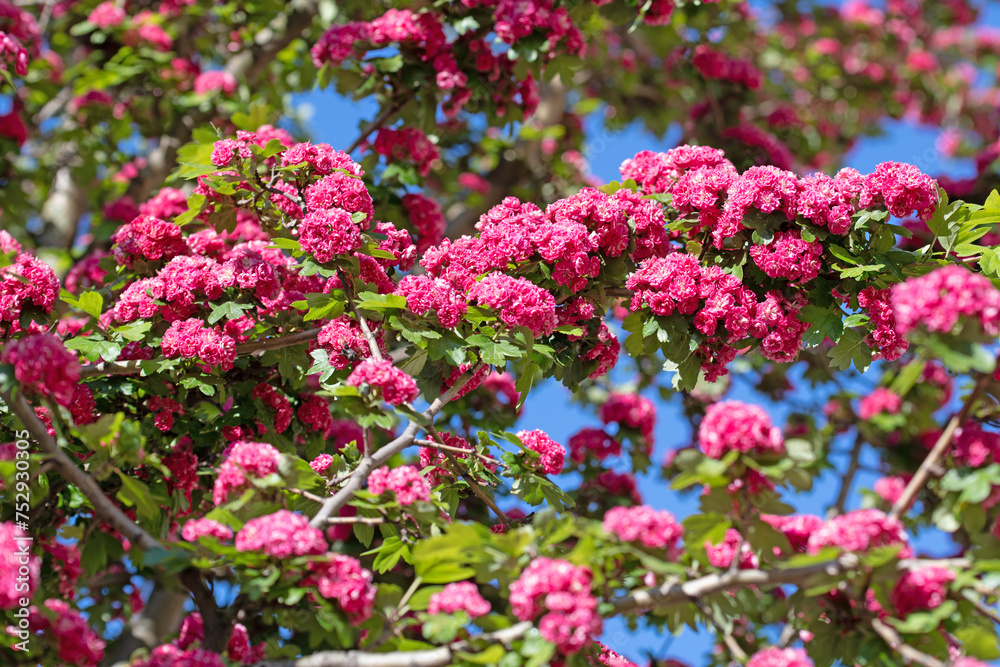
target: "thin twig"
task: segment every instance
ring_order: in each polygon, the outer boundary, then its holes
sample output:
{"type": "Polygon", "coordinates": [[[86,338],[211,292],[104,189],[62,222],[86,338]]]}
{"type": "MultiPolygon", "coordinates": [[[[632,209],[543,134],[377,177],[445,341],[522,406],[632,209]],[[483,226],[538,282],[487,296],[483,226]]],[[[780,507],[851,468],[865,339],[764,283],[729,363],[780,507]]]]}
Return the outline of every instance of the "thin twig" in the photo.
{"type": "Polygon", "coordinates": [[[946,667],[945,663],[932,656],[928,655],[905,643],[899,633],[893,628],[877,618],[872,620],[871,624],[876,633],[894,650],[902,657],[906,664],[918,664],[927,667],[946,667]]]}
{"type": "Polygon", "coordinates": [[[693,602],[715,629],[717,635],[721,637],[726,646],[733,658],[742,663],[747,662],[748,656],[736,640],[734,636],[723,628],[716,618],[714,614],[704,603],[700,598],[694,598],[693,602]]]}
{"type": "Polygon", "coordinates": [[[508,528],[511,524],[510,519],[480,487],[477,481],[468,471],[465,467],[460,464],[454,455],[450,452],[445,450],[443,453],[453,467],[467,483],[474,494],[495,513],[502,524],[508,528]]]}
{"type": "Polygon", "coordinates": [[[385,523],[384,519],[379,517],[370,517],[354,516],[352,517],[331,517],[326,520],[328,524],[337,525],[352,524],[379,525],[385,523]]]}
{"type": "Polygon", "coordinates": [[[498,460],[481,453],[475,449],[471,450],[445,445],[432,440],[417,439],[414,444],[443,451],[447,451],[465,454],[472,454],[484,462],[490,464],[505,468],[506,464],[498,460]]]}
{"type": "Polygon", "coordinates": [[[833,506],[829,509],[827,514],[829,518],[835,515],[844,513],[852,484],[855,477],[860,468],[860,458],[865,442],[865,440],[859,428],[850,456],[850,461],[846,471],[836,500],[833,506]]]}
{"type": "Polygon", "coordinates": [[[930,475],[931,470],[944,455],[948,449],[957,429],[965,423],[993,375],[983,373],[972,391],[966,399],[959,412],[951,418],[935,444],[904,490],[901,496],[893,506],[890,515],[894,518],[900,518],[910,507],[917,495],[926,483],[930,475]]]}
{"type": "Polygon", "coordinates": [[[379,129],[410,100],[411,94],[407,93],[395,103],[388,107],[367,126],[358,137],[344,151],[349,154],[354,152],[372,133],[379,129]]]}

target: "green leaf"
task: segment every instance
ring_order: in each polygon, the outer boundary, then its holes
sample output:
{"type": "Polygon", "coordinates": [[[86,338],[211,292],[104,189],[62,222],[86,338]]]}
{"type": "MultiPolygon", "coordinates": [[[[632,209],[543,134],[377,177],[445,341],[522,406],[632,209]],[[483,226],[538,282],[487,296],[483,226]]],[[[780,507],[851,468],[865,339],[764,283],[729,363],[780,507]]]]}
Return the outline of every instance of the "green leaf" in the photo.
{"type": "Polygon", "coordinates": [[[78,302],[78,307],[93,318],[99,319],[103,309],[104,300],[102,295],[96,292],[90,291],[80,295],[78,302]]]}
{"type": "Polygon", "coordinates": [[[798,316],[799,321],[812,324],[803,337],[803,342],[810,346],[820,345],[827,337],[835,342],[839,341],[844,331],[843,312],[836,304],[832,309],[809,304],[802,308],[798,316]]]}
{"type": "Polygon", "coordinates": [[[921,375],[926,365],[926,360],[918,358],[911,361],[905,366],[900,371],[894,379],[890,387],[893,392],[901,397],[905,397],[921,375]]]}
{"type": "Polygon", "coordinates": [[[828,352],[832,365],[842,371],[848,370],[853,363],[860,372],[864,372],[871,363],[872,352],[864,341],[864,337],[854,328],[845,329],[839,343],[828,352]]]}
{"type": "Polygon", "coordinates": [[[132,476],[127,475],[120,471],[116,470],[122,482],[122,488],[118,493],[118,498],[128,505],[136,507],[137,513],[139,517],[152,522],[158,520],[160,511],[158,504],[154,501],[149,487],[143,482],[132,476]]]}

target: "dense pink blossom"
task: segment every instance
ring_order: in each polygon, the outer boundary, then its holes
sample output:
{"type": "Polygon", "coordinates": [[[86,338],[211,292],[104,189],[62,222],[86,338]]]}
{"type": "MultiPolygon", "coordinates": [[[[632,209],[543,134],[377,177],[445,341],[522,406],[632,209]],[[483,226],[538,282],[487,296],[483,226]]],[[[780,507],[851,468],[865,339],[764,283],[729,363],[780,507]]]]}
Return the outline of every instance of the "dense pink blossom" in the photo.
{"type": "MultiPolygon", "coordinates": [[[[138,211],[138,215],[164,220],[168,220],[188,210],[187,194],[180,189],[169,187],[163,187],[151,199],[140,204],[138,211]]],[[[127,202],[119,208],[124,211],[127,206],[127,202]]],[[[123,222],[131,221],[137,216],[132,216],[123,222]]]]}
{"type": "MultiPolygon", "coordinates": [[[[301,164],[305,164],[312,168],[317,174],[328,175],[339,169],[344,171],[356,177],[364,176],[364,171],[347,153],[335,149],[327,143],[312,144],[307,141],[293,145],[283,152],[281,163],[285,167],[301,164]]],[[[357,193],[357,184],[350,188],[353,193],[357,193]]]]}
{"type": "Polygon", "coordinates": [[[12,265],[0,269],[0,323],[17,323],[23,310],[29,307],[34,307],[45,313],[50,313],[59,293],[59,283],[51,267],[27,253],[21,253],[12,265]]]}
{"type": "Polygon", "coordinates": [[[667,548],[669,553],[674,551],[684,531],[683,527],[669,511],[656,509],[643,505],[631,507],[617,506],[608,511],[603,518],[603,530],[627,542],[638,542],[649,548],[667,548]]]}
{"type": "Polygon", "coordinates": [[[750,89],[759,89],[763,77],[760,71],[749,61],[733,58],[718,50],[706,44],[700,44],[694,48],[691,63],[705,78],[725,80],[740,84],[750,89]]]}
{"type": "Polygon", "coordinates": [[[890,389],[883,387],[877,387],[873,392],[861,399],[858,410],[858,416],[863,420],[868,420],[879,414],[887,414],[892,415],[898,413],[902,406],[902,398],[890,389]]]}
{"type": "Polygon", "coordinates": [[[350,217],[357,213],[361,214],[361,221],[356,224],[359,231],[368,231],[374,212],[372,199],[363,181],[357,177],[342,171],[333,171],[320,180],[307,187],[304,194],[307,208],[312,212],[321,212],[333,208],[343,209],[350,217]]]}
{"type": "Polygon", "coordinates": [[[440,155],[437,147],[420,129],[413,127],[404,127],[399,129],[383,128],[379,130],[372,147],[375,152],[395,161],[408,162],[414,164],[421,176],[427,177],[435,163],[439,161],[440,155]]]}
{"type": "Polygon", "coordinates": [[[20,253],[22,249],[21,245],[10,233],[5,230],[0,230],[0,253],[5,254],[13,253],[15,255],[20,253]]]}
{"type": "Polygon", "coordinates": [[[567,221],[560,221],[538,227],[535,231],[532,240],[538,252],[551,266],[552,277],[558,284],[567,286],[571,292],[578,292],[586,287],[589,278],[596,277],[602,268],[600,258],[591,254],[597,249],[586,226],[580,223],[567,221]]]}
{"type": "Polygon", "coordinates": [[[154,414],[154,424],[160,431],[164,432],[168,431],[172,428],[174,421],[174,415],[184,415],[186,411],[184,406],[177,401],[168,397],[154,396],[150,397],[146,406],[150,413],[154,414]]]}
{"type": "Polygon", "coordinates": [[[195,79],[193,86],[194,93],[199,94],[206,94],[217,91],[227,96],[231,95],[236,92],[237,83],[236,78],[229,72],[218,70],[211,70],[200,73],[195,79]]]}
{"type": "Polygon", "coordinates": [[[907,349],[909,344],[897,331],[895,314],[891,302],[891,290],[866,287],[858,295],[858,304],[869,315],[871,332],[865,339],[866,344],[877,350],[879,355],[890,361],[898,360],[907,349]]]}
{"type": "Polygon", "coordinates": [[[78,425],[84,425],[92,423],[98,418],[95,412],[96,407],[96,403],[92,389],[87,384],[78,384],[75,388],[69,405],[67,406],[73,418],[74,423],[78,425]]]}
{"type": "Polygon", "coordinates": [[[764,273],[773,278],[783,278],[795,283],[805,283],[814,279],[821,270],[823,247],[818,241],[808,242],[802,239],[798,230],[776,233],[772,243],[765,245],[755,245],[750,248],[750,255],[756,264],[764,273]]]}
{"type": "Polygon", "coordinates": [[[326,433],[332,425],[333,420],[327,400],[315,394],[300,394],[301,403],[296,413],[300,422],[313,432],[326,433]]]}
{"type": "Polygon", "coordinates": [[[421,275],[407,275],[399,283],[396,293],[406,297],[408,309],[419,316],[432,312],[441,326],[447,328],[454,328],[466,313],[468,308],[464,295],[457,290],[447,280],[421,275]]]}
{"type": "Polygon", "coordinates": [[[770,647],[759,651],[752,655],[747,663],[747,667],[814,667],[814,664],[803,649],[795,648],[788,648],[770,647]]]}
{"type": "Polygon", "coordinates": [[[275,432],[282,433],[289,427],[292,415],[292,409],[289,399],[272,385],[266,382],[261,382],[256,385],[251,393],[252,397],[261,401],[271,414],[275,432]]]}
{"type": "Polygon", "coordinates": [[[590,461],[602,461],[610,456],[618,456],[621,452],[621,443],[602,429],[587,427],[582,429],[568,439],[571,460],[576,463],[584,463],[590,461]]]}
{"type": "Polygon", "coordinates": [[[704,418],[699,426],[698,437],[699,446],[706,455],[712,458],[720,459],[731,451],[755,454],[782,454],[785,450],[783,437],[780,429],[773,425],[769,415],[759,406],[746,404],[738,401],[724,401],[708,407],[704,418]]]}
{"type": "Polygon", "coordinates": [[[80,376],[80,364],[75,354],[67,350],[62,341],[55,335],[46,333],[33,335],[8,341],[0,353],[0,363],[14,365],[14,376],[22,385],[43,396],[51,397],[59,405],[69,407],[73,399],[80,376]]]}
{"type": "Polygon", "coordinates": [[[953,571],[943,567],[929,566],[907,570],[903,573],[892,592],[891,599],[899,618],[903,618],[910,612],[938,608],[947,597],[948,589],[947,584],[954,580],[956,575],[953,571]]]}
{"type": "Polygon", "coordinates": [[[321,330],[317,339],[320,345],[326,350],[331,366],[337,369],[353,368],[362,360],[370,356],[371,352],[360,326],[352,319],[344,315],[326,323],[321,330]]]}
{"type": "Polygon", "coordinates": [[[176,256],[188,254],[188,248],[182,237],[181,228],[173,223],[147,215],[141,215],[118,229],[114,236],[113,256],[118,264],[130,268],[134,268],[136,260],[147,260],[152,261],[169,260],[176,256]]]}
{"type": "Polygon", "coordinates": [[[988,336],[996,337],[1000,331],[1000,293],[986,277],[955,265],[947,265],[918,278],[911,278],[892,287],[891,301],[896,323],[896,331],[903,337],[919,327],[931,332],[950,333],[962,317],[978,322],[983,332],[988,336]]]}
{"type": "Polygon", "coordinates": [[[920,220],[927,221],[933,216],[938,204],[938,184],[914,165],[895,162],[885,162],[878,165],[875,172],[868,175],[865,180],[865,188],[861,194],[861,206],[866,208],[870,206],[884,205],[892,215],[898,218],[905,218],[915,211],[920,220]]]}
{"type": "Polygon", "coordinates": [[[710,541],[706,541],[704,545],[709,563],[715,567],[725,569],[731,566],[734,558],[738,556],[738,568],[743,569],[756,569],[759,565],[759,558],[753,551],[749,543],[743,539],[737,530],[731,528],[726,531],[723,541],[718,544],[714,544],[710,541]]]}
{"type": "Polygon", "coordinates": [[[908,481],[907,477],[897,476],[880,477],[873,485],[874,492],[884,500],[887,504],[895,504],[902,496],[908,481]]]}
{"type": "Polygon", "coordinates": [[[202,321],[196,318],[173,322],[162,337],[161,348],[166,357],[176,357],[197,358],[210,366],[217,367],[224,372],[231,369],[236,356],[236,342],[229,336],[214,329],[206,327],[202,321]]]}
{"type": "Polygon", "coordinates": [[[196,542],[201,536],[209,536],[218,538],[220,540],[228,540],[233,538],[233,532],[229,527],[214,520],[204,518],[191,520],[184,524],[181,534],[184,540],[191,542],[196,542]]]}
{"type": "Polygon", "coordinates": [[[428,614],[454,614],[459,611],[465,611],[471,619],[488,614],[491,609],[489,602],[484,599],[479,592],[477,586],[472,582],[465,581],[447,584],[442,590],[431,595],[428,607],[428,614]]]}
{"type": "Polygon", "coordinates": [[[340,208],[329,208],[307,214],[301,222],[299,227],[301,248],[305,251],[313,254],[317,261],[323,263],[328,262],[338,255],[346,255],[361,247],[362,241],[359,229],[353,222],[349,212],[340,208]]]}
{"type": "Polygon", "coordinates": [[[272,514],[249,520],[238,532],[235,539],[235,546],[238,551],[258,551],[275,558],[284,559],[292,556],[317,555],[325,552],[327,546],[322,531],[309,525],[309,520],[300,514],[284,510],[280,510],[272,514]]]}
{"type": "Polygon", "coordinates": [[[32,548],[30,537],[13,522],[0,522],[0,544],[5,545],[0,551],[0,609],[13,609],[19,607],[21,598],[31,599],[39,584],[41,561],[32,548]],[[19,553],[27,553],[26,563],[21,564],[19,553]],[[21,550],[26,543],[27,552],[21,550]]]}
{"type": "Polygon", "coordinates": [[[278,471],[279,452],[271,444],[245,441],[241,441],[232,445],[222,462],[213,488],[213,502],[217,505],[223,504],[234,491],[246,489],[249,485],[247,477],[261,479],[278,471]]]}
{"type": "Polygon", "coordinates": [[[628,246],[630,234],[624,209],[617,200],[594,188],[584,188],[576,194],[553,203],[546,210],[546,215],[552,223],[571,223],[582,224],[590,233],[590,239],[594,247],[609,257],[616,257],[622,254],[628,246]]]}
{"type": "Polygon", "coordinates": [[[390,360],[381,361],[363,360],[354,370],[347,379],[347,385],[359,387],[365,384],[374,389],[380,389],[383,400],[392,405],[398,405],[411,402],[419,396],[419,390],[412,376],[394,366],[390,360]]]}
{"type": "Polygon", "coordinates": [[[517,278],[501,273],[495,272],[488,275],[470,288],[468,296],[470,302],[475,302],[482,306],[487,306],[496,310],[501,321],[511,327],[527,326],[536,337],[550,335],[556,326],[555,302],[551,293],[541,288],[524,278],[517,278]]]}
{"type": "Polygon", "coordinates": [[[771,166],[756,166],[750,168],[738,177],[729,188],[722,215],[712,234],[715,247],[722,248],[726,239],[734,236],[746,227],[742,221],[750,215],[781,213],[789,220],[793,219],[797,213],[799,185],[797,175],[771,166]]]}
{"type": "MultiPolygon", "coordinates": [[[[588,663],[591,665],[609,667],[639,667],[637,664],[632,662],[603,644],[597,642],[601,652],[595,657],[588,657],[588,663]]],[[[671,1],[669,9],[673,10],[673,4],[671,1]]],[[[674,667],[671,664],[664,667],[674,667]]]]}
{"type": "Polygon", "coordinates": [[[543,614],[537,626],[543,638],[556,644],[563,653],[572,653],[578,651],[590,640],[590,636],[599,634],[603,627],[601,616],[597,612],[597,600],[590,592],[592,573],[588,567],[577,567],[563,560],[540,557],[533,560],[510,586],[510,603],[514,615],[521,620],[533,620],[543,614]]]}
{"type": "Polygon", "coordinates": [[[380,495],[386,491],[394,492],[400,505],[408,506],[418,501],[429,501],[431,492],[430,483],[420,473],[419,469],[411,465],[404,465],[393,468],[385,466],[375,469],[368,475],[368,490],[375,495],[380,495]]]}
{"type": "MultiPolygon", "coordinates": [[[[104,251],[98,249],[84,257],[73,265],[64,278],[64,283],[68,292],[78,294],[86,289],[102,286],[106,271],[100,267],[100,263],[108,254],[104,251]]],[[[0,251],[2,251],[2,243],[0,243],[0,251]]]]}
{"type": "Polygon", "coordinates": [[[842,235],[848,232],[852,224],[851,216],[855,211],[850,190],[845,184],[845,177],[839,175],[836,179],[822,173],[817,173],[803,178],[799,181],[800,189],[797,202],[797,213],[816,225],[827,227],[834,234],[842,235]]]}
{"type": "MultiPolygon", "coordinates": [[[[975,422],[969,422],[958,428],[954,435],[950,452],[956,464],[965,466],[978,467],[994,462],[1000,462],[1000,434],[984,430],[981,425],[975,422]]],[[[935,434],[935,438],[929,442],[928,447],[936,440],[937,434],[935,434]]]]}
{"type": "Polygon", "coordinates": [[[531,431],[521,431],[516,434],[524,446],[540,455],[537,461],[538,469],[545,474],[555,475],[561,473],[564,467],[566,450],[562,445],[552,440],[545,432],[536,429],[531,431]]]}
{"type": "Polygon", "coordinates": [[[132,667],[225,667],[222,657],[218,654],[200,648],[184,649],[172,644],[163,644],[153,649],[148,657],[139,659],[131,664],[132,667]]]}
{"type": "Polygon", "coordinates": [[[710,168],[729,163],[723,151],[708,147],[683,145],[662,153],[655,153],[651,151],[641,151],[632,158],[625,160],[620,167],[622,178],[635,180],[646,193],[670,193],[680,177],[686,172],[704,167],[710,168]]]}
{"type": "Polygon", "coordinates": [[[65,664],[81,667],[94,667],[103,659],[105,643],[91,627],[81,614],[64,601],[55,599],[48,599],[44,603],[47,613],[41,612],[36,606],[29,609],[29,625],[34,632],[44,632],[56,645],[58,659],[65,664]]]}
{"type": "Polygon", "coordinates": [[[353,624],[359,624],[370,618],[373,609],[377,590],[373,583],[373,574],[368,570],[363,568],[357,559],[346,555],[329,553],[326,560],[312,561],[309,566],[311,573],[310,579],[323,597],[336,600],[353,624]]]}
{"type": "Polygon", "coordinates": [[[638,394],[625,394],[612,392],[600,407],[600,419],[606,424],[617,423],[621,426],[637,429],[647,440],[652,440],[656,419],[656,409],[652,402],[638,394]]]}
{"type": "Polygon", "coordinates": [[[318,475],[326,475],[330,467],[335,462],[331,454],[321,454],[311,461],[309,465],[318,475]]]}
{"type": "Polygon", "coordinates": [[[248,291],[259,299],[275,299],[282,288],[275,266],[260,252],[254,249],[251,244],[240,244],[225,254],[221,274],[219,279],[222,284],[228,286],[234,286],[248,291]]]}
{"type": "Polygon", "coordinates": [[[793,551],[806,551],[811,534],[822,526],[824,522],[820,517],[808,514],[787,516],[762,514],[761,519],[780,532],[787,538],[793,551]]]}
{"type": "Polygon", "coordinates": [[[848,551],[865,551],[871,548],[897,545],[901,545],[900,557],[909,557],[912,553],[903,524],[899,521],[876,509],[865,509],[850,512],[829,519],[824,525],[813,532],[809,539],[808,548],[809,553],[817,553],[825,546],[836,546],[848,551]]]}
{"type": "Polygon", "coordinates": [[[341,25],[334,25],[327,29],[312,48],[311,53],[313,62],[318,69],[328,63],[336,67],[352,56],[359,57],[364,50],[359,46],[368,40],[368,23],[352,21],[341,25]]]}
{"type": "Polygon", "coordinates": [[[440,205],[432,199],[421,194],[413,193],[405,195],[402,199],[402,204],[415,231],[417,239],[416,246],[418,253],[422,253],[428,248],[441,242],[444,238],[444,234],[447,224],[440,205]]]}

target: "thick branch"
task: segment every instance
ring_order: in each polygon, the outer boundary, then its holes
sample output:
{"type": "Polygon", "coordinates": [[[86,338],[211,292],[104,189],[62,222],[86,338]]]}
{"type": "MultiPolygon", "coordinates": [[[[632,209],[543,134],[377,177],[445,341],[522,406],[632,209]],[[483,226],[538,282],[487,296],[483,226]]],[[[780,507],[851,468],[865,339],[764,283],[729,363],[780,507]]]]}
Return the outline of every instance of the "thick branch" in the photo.
{"type": "MultiPolygon", "coordinates": [[[[401,434],[395,439],[372,454],[363,456],[343,487],[335,494],[327,499],[310,523],[314,527],[322,527],[326,525],[329,518],[338,513],[361,487],[372,470],[384,464],[393,456],[414,443],[417,435],[422,428],[421,424],[411,420],[401,434]]],[[[443,394],[438,398],[421,414],[429,423],[440,411],[474,376],[484,365],[480,362],[467,371],[443,394]]]]}
{"type": "Polygon", "coordinates": [[[143,550],[162,548],[161,544],[133,521],[105,495],[93,477],[76,465],[47,432],[46,428],[20,393],[14,398],[7,392],[0,392],[0,397],[17,417],[53,463],[61,475],[69,482],[77,487],[84,496],[88,498],[97,516],[129,540],[131,544],[143,550]]]}
{"type": "Polygon", "coordinates": [[[918,664],[927,667],[946,667],[945,663],[932,656],[928,655],[905,643],[897,631],[886,623],[877,618],[872,621],[872,626],[876,633],[894,650],[898,652],[906,664],[918,664]]]}
{"type": "Polygon", "coordinates": [[[951,418],[935,444],[904,490],[901,496],[893,506],[890,515],[897,519],[904,515],[928,480],[932,470],[947,451],[956,432],[967,420],[991,378],[993,374],[984,374],[980,378],[972,391],[966,399],[959,412],[951,418]]]}

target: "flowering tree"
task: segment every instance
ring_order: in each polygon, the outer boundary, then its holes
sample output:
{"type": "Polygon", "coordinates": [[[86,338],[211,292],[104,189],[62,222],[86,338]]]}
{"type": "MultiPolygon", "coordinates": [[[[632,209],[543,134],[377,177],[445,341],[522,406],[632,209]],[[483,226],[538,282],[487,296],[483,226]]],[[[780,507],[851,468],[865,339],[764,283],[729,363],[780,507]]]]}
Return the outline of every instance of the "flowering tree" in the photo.
{"type": "Polygon", "coordinates": [[[973,667],[1000,656],[997,571],[1000,566],[1000,434],[991,429],[1000,388],[995,359],[1000,313],[998,89],[982,87],[1000,49],[969,1],[890,0],[880,9],[855,0],[839,8],[780,2],[764,17],[740,2],[479,0],[445,3],[106,1],[15,3],[0,0],[0,70],[8,112],[1,116],[0,345],[0,598],[11,664],[178,666],[630,665],[601,639],[605,619],[616,616],[661,633],[706,628],[719,642],[708,663],[769,667],[907,665],[973,667]],[[940,126],[943,153],[974,158],[975,177],[959,181],[895,161],[866,174],[837,167],[847,149],[890,117],[940,126]],[[599,110],[611,131],[638,121],[657,133],[680,126],[683,144],[665,153],[642,151],[621,165],[621,181],[602,185],[586,172],[584,119],[599,110]],[[380,109],[347,147],[304,142],[293,95],[316,86],[376,101],[380,109]],[[594,417],[564,444],[517,423],[531,392],[550,379],[562,382],[594,417]],[[691,444],[654,463],[655,396],[682,402],[694,434],[691,444]],[[700,510],[685,519],[643,503],[633,475],[655,470],[665,485],[697,495],[700,510]],[[765,399],[788,399],[791,415],[782,429],[760,405],[725,398],[736,375],[765,399]],[[799,493],[833,472],[840,490],[825,517],[802,513],[799,493]],[[913,540],[933,528],[950,544],[948,557],[922,557],[913,540]],[[878,460],[883,476],[870,491],[853,488],[863,455],[878,460]]]}

